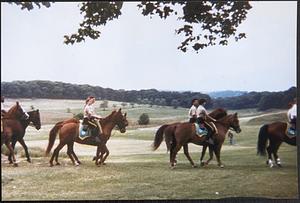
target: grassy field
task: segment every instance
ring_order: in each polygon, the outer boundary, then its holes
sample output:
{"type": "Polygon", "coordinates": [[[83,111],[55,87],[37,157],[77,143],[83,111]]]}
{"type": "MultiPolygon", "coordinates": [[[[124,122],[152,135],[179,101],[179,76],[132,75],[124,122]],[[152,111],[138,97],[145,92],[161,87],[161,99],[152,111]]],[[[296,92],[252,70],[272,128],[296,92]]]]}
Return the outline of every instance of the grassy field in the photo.
{"type": "MultiPolygon", "coordinates": [[[[25,162],[23,150],[18,147],[18,153],[19,167],[15,168],[2,161],[2,200],[42,200],[115,199],[215,199],[231,197],[294,198],[298,198],[297,152],[297,148],[284,144],[280,147],[279,154],[283,164],[283,168],[268,168],[265,163],[266,158],[257,156],[256,151],[257,133],[262,123],[284,118],[280,111],[262,112],[250,109],[238,111],[241,118],[242,133],[234,135],[236,145],[230,146],[226,140],[222,151],[221,158],[225,166],[222,170],[213,160],[210,165],[205,167],[192,168],[182,152],[179,153],[177,169],[169,170],[169,154],[152,152],[142,148],[138,148],[142,154],[131,154],[113,153],[118,151],[119,145],[113,148],[105,166],[97,167],[91,160],[92,155],[79,157],[83,163],[80,167],[74,167],[63,151],[60,155],[60,161],[63,165],[50,168],[48,162],[50,157],[44,157],[44,148],[35,147],[29,149],[33,160],[32,164],[25,162]]],[[[128,113],[128,117],[134,125],[124,134],[114,131],[110,142],[123,139],[125,144],[134,141],[138,142],[152,141],[157,126],[162,124],[186,119],[187,109],[180,108],[176,109],[160,107],[149,108],[146,104],[132,108],[128,107],[124,110],[128,113]],[[142,126],[134,124],[140,114],[145,112],[149,114],[153,121],[150,125],[142,126]]],[[[40,132],[30,127],[25,137],[27,143],[36,140],[45,141],[48,137],[48,131],[55,121],[55,116],[60,114],[68,117],[66,109],[71,108],[72,112],[80,108],[82,101],[64,101],[69,107],[59,105],[60,100],[19,100],[27,107],[33,105],[40,110],[47,125],[40,132]]],[[[201,147],[198,147],[199,151],[192,150],[191,156],[198,165],[201,147]]],[[[100,114],[105,115],[109,113],[111,109],[100,114]]],[[[114,102],[109,101],[110,105],[114,102]]]]}

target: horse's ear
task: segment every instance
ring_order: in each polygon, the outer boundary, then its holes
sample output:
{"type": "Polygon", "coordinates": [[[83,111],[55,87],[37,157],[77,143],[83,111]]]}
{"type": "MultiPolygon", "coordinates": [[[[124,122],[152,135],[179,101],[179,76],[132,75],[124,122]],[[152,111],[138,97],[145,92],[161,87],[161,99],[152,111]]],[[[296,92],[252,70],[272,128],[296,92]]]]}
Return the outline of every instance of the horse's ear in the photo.
{"type": "Polygon", "coordinates": [[[35,110],[38,112],[39,112],[39,109],[35,110]]]}
{"type": "Polygon", "coordinates": [[[237,116],[238,114],[236,111],[234,115],[237,116]]]}
{"type": "Polygon", "coordinates": [[[121,108],[117,111],[121,112],[121,108]]]}
{"type": "Polygon", "coordinates": [[[124,112],[124,117],[128,116],[127,115],[127,111],[125,114],[124,112]]]}
{"type": "Polygon", "coordinates": [[[16,101],[16,105],[19,106],[19,101],[16,101]]]}

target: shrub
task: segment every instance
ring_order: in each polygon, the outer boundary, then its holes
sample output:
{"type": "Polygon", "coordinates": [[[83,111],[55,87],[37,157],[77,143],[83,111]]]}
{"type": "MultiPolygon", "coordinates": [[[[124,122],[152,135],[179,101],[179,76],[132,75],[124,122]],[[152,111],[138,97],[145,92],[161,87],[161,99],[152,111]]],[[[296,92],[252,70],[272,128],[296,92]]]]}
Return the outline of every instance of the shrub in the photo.
{"type": "Polygon", "coordinates": [[[74,114],[74,118],[81,120],[82,120],[84,116],[83,113],[79,113],[75,115],[74,114]]]}
{"type": "Polygon", "coordinates": [[[149,124],[150,121],[149,116],[149,115],[145,113],[144,113],[140,115],[138,122],[140,125],[145,125],[149,124]]]}

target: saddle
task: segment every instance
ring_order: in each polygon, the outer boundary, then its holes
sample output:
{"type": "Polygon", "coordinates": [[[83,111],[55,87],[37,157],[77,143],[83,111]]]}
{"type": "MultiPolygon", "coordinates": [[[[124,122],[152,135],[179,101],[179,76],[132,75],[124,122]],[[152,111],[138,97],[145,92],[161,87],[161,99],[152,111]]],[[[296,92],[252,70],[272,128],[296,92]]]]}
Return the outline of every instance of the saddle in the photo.
{"type": "Polygon", "coordinates": [[[80,119],[79,130],[79,137],[82,141],[83,140],[89,137],[94,136],[98,136],[98,130],[97,125],[96,125],[90,121],[85,122],[81,120],[80,119]]]}
{"type": "MultiPolygon", "coordinates": [[[[198,123],[194,123],[195,127],[196,135],[201,136],[205,135],[205,137],[208,133],[208,131],[205,127],[203,128],[202,129],[198,123]]],[[[210,128],[212,132],[212,134],[216,133],[217,131],[217,129],[213,122],[207,123],[206,121],[206,123],[210,128]]]]}
{"type": "Polygon", "coordinates": [[[292,138],[296,136],[297,135],[297,131],[296,130],[292,125],[288,123],[287,125],[286,134],[289,138],[292,138]]]}

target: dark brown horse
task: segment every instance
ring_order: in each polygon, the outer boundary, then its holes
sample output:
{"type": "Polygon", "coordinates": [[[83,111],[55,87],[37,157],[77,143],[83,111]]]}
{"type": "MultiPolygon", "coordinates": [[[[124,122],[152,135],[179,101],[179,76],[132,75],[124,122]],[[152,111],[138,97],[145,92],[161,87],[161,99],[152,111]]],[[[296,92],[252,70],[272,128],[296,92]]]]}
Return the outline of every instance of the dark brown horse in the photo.
{"type": "MultiPolygon", "coordinates": [[[[39,110],[33,110],[35,111],[31,111],[27,112],[29,116],[27,119],[19,119],[10,121],[8,125],[12,130],[12,146],[14,150],[15,146],[15,145],[17,141],[19,142],[24,149],[26,157],[28,162],[31,163],[30,155],[29,154],[27,145],[25,143],[24,138],[26,129],[31,123],[38,131],[41,127],[41,123],[39,110]]],[[[13,158],[9,155],[8,159],[10,163],[13,163],[12,159],[13,158]]]]}
{"type": "MultiPolygon", "coordinates": [[[[177,125],[182,124],[179,122],[175,122],[177,123],[167,124],[166,124],[162,126],[157,130],[155,138],[156,140],[153,142],[157,143],[161,143],[163,140],[163,134],[168,135],[173,135],[177,126],[177,125]]],[[[225,109],[221,108],[218,108],[208,114],[208,115],[217,120],[227,115],[227,111],[225,109]]],[[[166,144],[172,142],[172,136],[165,136],[166,142],[166,144]],[[171,140],[167,140],[170,139],[171,139],[171,140]]],[[[183,147],[186,155],[187,157],[187,152],[188,146],[184,145],[183,147]]],[[[153,149],[155,150],[158,149],[154,147],[153,149]]],[[[176,159],[175,158],[175,163],[177,163],[176,159]]],[[[167,148],[169,149],[169,147],[167,144],[167,148]]],[[[204,142],[204,146],[206,146],[205,144],[204,142]]]]}
{"type": "Polygon", "coordinates": [[[128,122],[126,118],[126,113],[123,115],[120,108],[118,111],[114,111],[109,115],[103,119],[100,120],[101,127],[103,132],[100,137],[101,143],[96,142],[94,136],[89,137],[83,140],[79,139],[79,121],[75,119],[71,119],[66,121],[58,122],[51,130],[49,136],[49,143],[45,154],[49,154],[54,144],[56,136],[59,133],[60,142],[54,151],[52,156],[50,160],[50,166],[53,166],[53,161],[55,157],[56,165],[60,165],[58,159],[59,152],[66,144],[68,147],[67,153],[73,164],[77,166],[77,165],[81,164],[73,150],[74,142],[82,144],[97,146],[97,150],[95,163],[100,166],[105,161],[109,154],[109,150],[107,148],[106,144],[110,137],[112,129],[117,126],[121,133],[126,133],[126,126],[128,126],[128,122]]]}
{"type": "MultiPolygon", "coordinates": [[[[189,155],[187,144],[192,143],[198,145],[202,145],[206,143],[206,139],[204,136],[200,137],[194,133],[196,132],[195,125],[191,123],[183,123],[177,125],[174,134],[165,134],[165,139],[167,147],[170,151],[170,162],[171,168],[174,168],[176,155],[183,145],[184,149],[184,153],[190,162],[193,167],[195,166],[193,161],[189,155]]],[[[237,133],[241,132],[238,118],[237,113],[228,115],[220,119],[213,123],[215,124],[217,131],[213,134],[212,138],[214,142],[213,149],[216,155],[219,167],[223,167],[220,158],[220,153],[222,145],[225,139],[225,136],[229,128],[233,128],[237,133]]],[[[153,146],[154,150],[158,148],[161,143],[160,139],[156,136],[163,136],[157,133],[154,141],[153,146]]]]}
{"type": "Polygon", "coordinates": [[[275,166],[274,165],[272,159],[272,154],[273,154],[275,162],[277,166],[281,167],[281,164],[280,159],[277,153],[279,148],[283,141],[291,145],[296,146],[296,137],[298,136],[288,137],[287,132],[288,124],[284,122],[274,122],[270,124],[266,124],[261,127],[258,135],[257,150],[257,154],[260,155],[264,156],[267,150],[268,155],[268,159],[266,163],[271,167],[275,166]],[[267,148],[267,143],[269,140],[269,144],[267,148]]]}
{"type": "MultiPolygon", "coordinates": [[[[25,117],[25,113],[19,104],[19,102],[15,102],[17,103],[12,107],[10,108],[8,112],[4,113],[3,117],[2,118],[3,132],[1,132],[1,147],[4,143],[5,144],[9,151],[9,155],[12,156],[12,162],[14,166],[17,166],[13,148],[11,144],[12,137],[13,135],[13,131],[16,126],[10,125],[12,124],[10,123],[16,123],[14,122],[20,119],[24,119],[25,117]]],[[[17,127],[21,127],[19,126],[17,126],[17,127]]]]}

